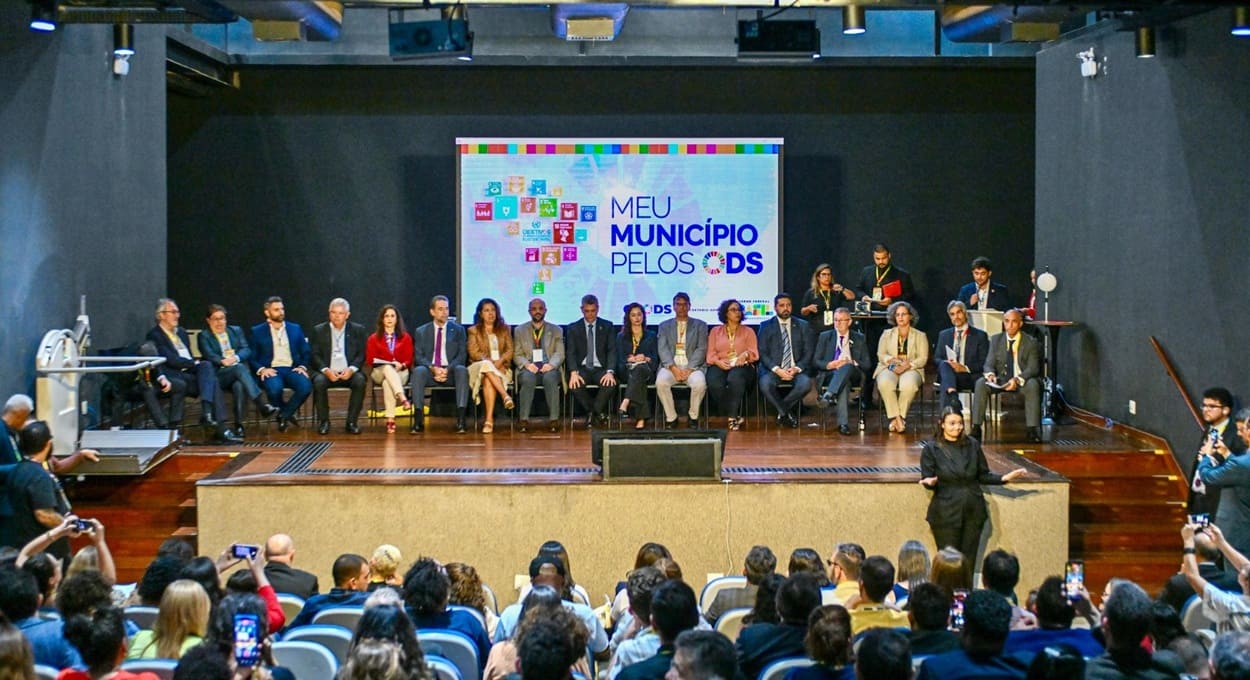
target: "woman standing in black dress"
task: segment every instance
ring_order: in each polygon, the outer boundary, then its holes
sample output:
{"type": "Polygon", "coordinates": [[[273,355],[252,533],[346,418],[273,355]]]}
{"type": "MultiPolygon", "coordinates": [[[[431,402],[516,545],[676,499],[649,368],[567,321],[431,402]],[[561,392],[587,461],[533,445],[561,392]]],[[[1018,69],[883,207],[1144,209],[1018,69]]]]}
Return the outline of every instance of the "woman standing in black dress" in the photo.
{"type": "Polygon", "coordinates": [[[963,415],[949,407],[944,410],[934,439],[924,443],[921,458],[921,485],[934,491],[926,515],[938,549],[951,546],[963,552],[968,571],[974,570],[981,533],[988,516],[987,505],[982,495],[981,484],[1006,484],[1027,474],[1025,468],[1018,468],[1002,475],[991,474],[979,441],[965,435],[963,415]]]}

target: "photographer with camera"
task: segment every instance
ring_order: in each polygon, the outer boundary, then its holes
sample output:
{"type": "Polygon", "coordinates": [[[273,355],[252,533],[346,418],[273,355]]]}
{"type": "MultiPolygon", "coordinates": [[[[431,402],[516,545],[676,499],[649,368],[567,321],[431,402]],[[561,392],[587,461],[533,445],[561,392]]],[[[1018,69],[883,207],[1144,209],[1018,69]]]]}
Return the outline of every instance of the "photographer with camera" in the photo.
{"type": "Polygon", "coordinates": [[[1205,527],[1195,524],[1187,524],[1182,527],[1183,551],[1182,573],[1194,591],[1201,596],[1205,614],[1214,621],[1218,634],[1233,630],[1250,630],[1250,574],[1250,561],[1226,540],[1224,534],[1215,523],[1205,527]],[[1201,575],[1197,559],[1195,537],[1200,531],[1207,534],[1225,558],[1227,567],[1237,573],[1241,592],[1225,592],[1209,582],[1201,575]]]}

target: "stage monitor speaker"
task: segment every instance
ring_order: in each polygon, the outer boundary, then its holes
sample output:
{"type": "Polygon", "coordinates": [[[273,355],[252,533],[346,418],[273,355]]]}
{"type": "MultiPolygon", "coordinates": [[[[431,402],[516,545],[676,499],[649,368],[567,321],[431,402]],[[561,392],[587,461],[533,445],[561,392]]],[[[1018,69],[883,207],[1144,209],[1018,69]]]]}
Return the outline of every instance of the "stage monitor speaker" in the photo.
{"type": "Polygon", "coordinates": [[[610,480],[644,479],[651,480],[708,480],[717,481],[721,480],[722,440],[713,435],[703,438],[671,438],[659,433],[656,438],[634,438],[614,439],[606,436],[602,442],[603,479],[610,480]]]}

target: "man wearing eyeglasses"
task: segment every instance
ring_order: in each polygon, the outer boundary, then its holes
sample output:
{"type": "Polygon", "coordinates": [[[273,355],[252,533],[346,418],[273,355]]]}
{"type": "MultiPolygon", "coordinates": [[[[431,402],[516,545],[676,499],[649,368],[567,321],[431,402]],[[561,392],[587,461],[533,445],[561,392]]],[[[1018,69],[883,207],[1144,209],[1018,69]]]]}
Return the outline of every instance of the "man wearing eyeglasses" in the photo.
{"type": "Polygon", "coordinates": [[[153,342],[159,354],[166,359],[158,378],[161,391],[174,394],[170,410],[171,428],[182,421],[184,406],[180,394],[191,398],[200,397],[202,404],[200,423],[214,430],[213,441],[220,443],[238,443],[244,441],[224,426],[227,415],[223,396],[214,367],[211,362],[198,360],[191,353],[188,333],[179,325],[180,311],[176,302],[168,298],[161,298],[156,305],[156,326],[147,333],[147,339],[153,342]]]}
{"type": "Polygon", "coordinates": [[[1221,387],[1212,387],[1203,392],[1201,411],[1205,429],[1201,446],[1195,458],[1190,477],[1192,481],[1189,500],[1189,514],[1207,513],[1214,519],[1220,500],[1220,488],[1207,488],[1198,472],[1199,465],[1204,457],[1210,457],[1213,463],[1222,464],[1228,456],[1244,453],[1247,449],[1246,443],[1237,435],[1231,417],[1233,398],[1228,389],[1221,387]]]}

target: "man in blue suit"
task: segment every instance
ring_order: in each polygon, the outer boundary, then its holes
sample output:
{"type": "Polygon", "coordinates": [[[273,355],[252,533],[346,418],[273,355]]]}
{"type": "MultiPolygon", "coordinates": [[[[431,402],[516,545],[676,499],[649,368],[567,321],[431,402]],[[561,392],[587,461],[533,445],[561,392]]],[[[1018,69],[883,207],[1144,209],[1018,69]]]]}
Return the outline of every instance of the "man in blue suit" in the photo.
{"type": "Polygon", "coordinates": [[[972,261],[971,266],[973,281],[962,286],[956,298],[965,304],[968,308],[980,310],[995,310],[1004,311],[1011,308],[1008,298],[1007,284],[991,281],[992,263],[988,257],[980,256],[972,261]]]}
{"type": "Polygon", "coordinates": [[[778,412],[777,421],[793,428],[798,428],[798,421],[792,413],[812,386],[811,378],[807,371],[811,363],[814,347],[807,322],[792,316],[793,302],[790,294],[783,292],[774,297],[774,317],[761,324],[758,337],[760,355],[759,370],[759,388],[764,397],[778,412]],[[781,397],[779,387],[782,383],[793,386],[785,398],[781,397]]]}
{"type": "Polygon", "coordinates": [[[456,432],[462,434],[467,431],[465,417],[469,396],[469,381],[466,363],[467,353],[467,334],[463,327],[449,319],[450,308],[448,297],[438,295],[431,299],[430,310],[432,321],[421,326],[413,334],[414,352],[413,370],[411,374],[414,413],[410,432],[414,434],[423,431],[424,389],[429,386],[455,386],[457,417],[456,432]]]}
{"type": "Polygon", "coordinates": [[[861,382],[871,366],[871,357],[864,335],[851,330],[852,318],[847,308],[839,308],[834,311],[833,328],[822,333],[819,337],[812,360],[813,368],[818,374],[817,384],[824,386],[817,405],[826,409],[835,399],[837,403],[836,413],[841,434],[848,435],[852,434],[848,420],[848,402],[850,389],[853,383],[861,382]]]}
{"type": "MultiPolygon", "coordinates": [[[[166,389],[193,398],[198,396],[202,401],[201,423],[214,430],[213,439],[219,443],[238,443],[243,440],[224,427],[226,415],[223,395],[212,362],[195,359],[191,353],[189,337],[184,329],[179,325],[180,311],[176,302],[168,298],[162,298],[157,302],[156,311],[157,325],[147,333],[147,339],[154,344],[158,353],[167,360],[161,369],[161,375],[170,383],[177,383],[178,390],[171,385],[166,389]]],[[[174,396],[170,411],[171,426],[176,428],[182,419],[184,406],[182,397],[174,396]]]]}
{"type": "Polygon", "coordinates": [[[969,325],[966,311],[966,303],[959,300],[951,300],[947,306],[947,312],[953,326],[939,333],[935,358],[938,364],[941,407],[951,406],[957,411],[962,410],[957,391],[973,389],[979,374],[969,367],[982,369],[989,352],[989,337],[985,332],[969,325]]]}
{"type": "Polygon", "coordinates": [[[254,348],[250,363],[270,401],[280,409],[277,419],[279,431],[285,432],[289,425],[299,426],[294,414],[312,392],[312,386],[307,367],[310,360],[310,346],[300,326],[292,322],[286,322],[284,303],[280,297],[274,295],[266,301],[264,311],[267,320],[251,329],[254,348]],[[283,400],[283,388],[292,389],[292,398],[288,401],[283,400]]]}

